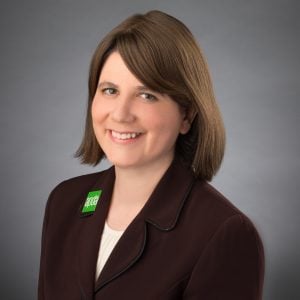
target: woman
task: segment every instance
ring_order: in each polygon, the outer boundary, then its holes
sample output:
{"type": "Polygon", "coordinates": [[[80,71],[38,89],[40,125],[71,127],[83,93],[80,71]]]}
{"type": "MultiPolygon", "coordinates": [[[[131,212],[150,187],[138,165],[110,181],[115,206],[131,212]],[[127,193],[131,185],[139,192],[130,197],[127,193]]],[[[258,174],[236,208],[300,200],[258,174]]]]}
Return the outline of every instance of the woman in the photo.
{"type": "Polygon", "coordinates": [[[205,61],[190,31],[178,20],[162,12],[151,11],[143,15],[134,15],[123,22],[109,33],[100,43],[92,59],[89,78],[89,96],[85,132],[82,143],[76,154],[84,163],[96,165],[105,157],[112,163],[112,167],[107,170],[66,180],[57,186],[49,196],[44,219],[39,284],[39,299],[189,299],[261,299],[264,268],[263,246],[257,232],[249,219],[208,183],[217,172],[224,154],[225,136],[221,116],[213,95],[212,86],[205,61]]]}

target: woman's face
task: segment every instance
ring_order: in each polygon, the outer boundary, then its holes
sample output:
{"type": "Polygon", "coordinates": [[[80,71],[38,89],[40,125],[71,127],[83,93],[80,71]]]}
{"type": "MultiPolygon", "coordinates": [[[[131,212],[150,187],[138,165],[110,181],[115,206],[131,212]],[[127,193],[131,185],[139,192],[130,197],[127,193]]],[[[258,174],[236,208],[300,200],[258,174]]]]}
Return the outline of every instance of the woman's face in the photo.
{"type": "Polygon", "coordinates": [[[179,133],[185,134],[189,129],[189,123],[180,109],[177,103],[172,100],[169,96],[157,93],[144,86],[129,70],[118,52],[113,52],[106,61],[102,69],[100,76],[97,90],[93,100],[91,111],[94,131],[98,142],[107,157],[116,167],[125,168],[135,168],[144,167],[151,164],[166,164],[171,162],[174,156],[175,143],[179,133]]]}

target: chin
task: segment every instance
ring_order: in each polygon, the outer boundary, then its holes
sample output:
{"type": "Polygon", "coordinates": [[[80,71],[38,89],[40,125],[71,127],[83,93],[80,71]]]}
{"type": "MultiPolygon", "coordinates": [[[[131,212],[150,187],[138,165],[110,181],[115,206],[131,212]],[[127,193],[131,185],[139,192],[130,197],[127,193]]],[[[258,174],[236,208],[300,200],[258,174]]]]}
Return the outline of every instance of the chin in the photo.
{"type": "Polygon", "coordinates": [[[139,165],[138,162],[134,161],[131,161],[127,159],[116,159],[108,158],[108,159],[112,165],[113,165],[120,168],[128,168],[137,167],[139,165]]]}

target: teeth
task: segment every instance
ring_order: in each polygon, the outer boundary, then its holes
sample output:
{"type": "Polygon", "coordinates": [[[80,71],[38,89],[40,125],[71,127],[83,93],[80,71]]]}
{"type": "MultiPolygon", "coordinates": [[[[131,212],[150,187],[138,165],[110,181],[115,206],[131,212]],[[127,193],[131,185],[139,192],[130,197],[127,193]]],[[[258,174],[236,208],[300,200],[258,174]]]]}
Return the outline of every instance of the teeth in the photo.
{"type": "Polygon", "coordinates": [[[112,132],[112,136],[115,138],[123,140],[129,139],[133,139],[137,137],[140,134],[138,133],[121,133],[113,131],[110,132],[112,132]]]}

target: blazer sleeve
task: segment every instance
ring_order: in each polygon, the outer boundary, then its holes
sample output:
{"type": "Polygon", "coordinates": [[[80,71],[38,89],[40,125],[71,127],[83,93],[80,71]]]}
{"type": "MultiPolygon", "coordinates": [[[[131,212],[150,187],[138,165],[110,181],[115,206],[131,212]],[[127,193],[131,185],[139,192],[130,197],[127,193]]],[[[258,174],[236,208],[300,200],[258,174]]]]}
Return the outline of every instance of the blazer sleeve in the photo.
{"type": "Polygon", "coordinates": [[[54,196],[54,195],[56,188],[49,194],[48,201],[47,201],[44,215],[42,231],[41,247],[40,262],[39,274],[38,287],[38,299],[41,300],[45,299],[44,290],[44,272],[46,256],[45,250],[46,248],[46,241],[48,224],[49,220],[50,210],[50,206],[51,200],[54,196]]]}
{"type": "Polygon", "coordinates": [[[226,220],[212,237],[196,263],[193,270],[185,290],[183,300],[194,300],[198,299],[215,300],[219,299],[226,300],[262,300],[264,272],[264,252],[261,240],[255,228],[249,219],[243,215],[237,214],[226,220]]]}

